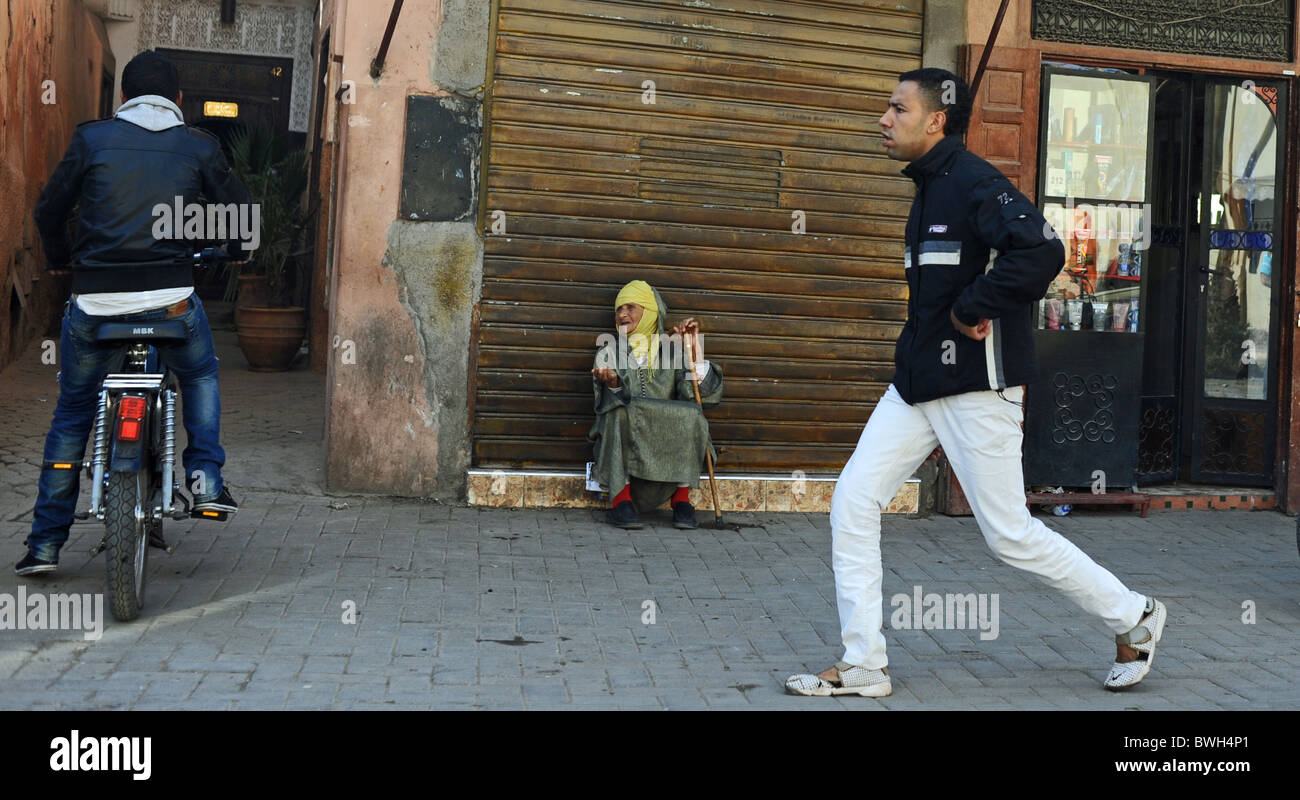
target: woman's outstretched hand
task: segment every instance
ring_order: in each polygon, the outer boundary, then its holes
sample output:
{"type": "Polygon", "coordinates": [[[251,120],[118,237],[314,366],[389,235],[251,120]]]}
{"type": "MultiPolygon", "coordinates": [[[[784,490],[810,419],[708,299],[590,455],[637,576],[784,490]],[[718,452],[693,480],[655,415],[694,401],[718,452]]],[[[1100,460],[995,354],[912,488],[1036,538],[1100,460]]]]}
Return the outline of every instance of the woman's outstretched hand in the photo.
{"type": "Polygon", "coordinates": [[[616,389],[620,388],[620,382],[617,373],[612,368],[596,368],[591,370],[591,374],[599,380],[606,386],[611,389],[616,389]]]}

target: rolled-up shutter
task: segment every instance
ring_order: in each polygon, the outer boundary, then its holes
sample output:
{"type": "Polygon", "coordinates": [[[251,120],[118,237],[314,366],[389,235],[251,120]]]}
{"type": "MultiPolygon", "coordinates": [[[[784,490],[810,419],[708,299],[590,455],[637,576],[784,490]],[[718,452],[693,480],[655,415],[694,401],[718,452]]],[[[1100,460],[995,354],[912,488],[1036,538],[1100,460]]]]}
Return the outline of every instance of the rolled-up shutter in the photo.
{"type": "Polygon", "coordinates": [[[923,0],[727,0],[647,2],[600,0],[500,0],[489,110],[483,291],[475,353],[474,461],[477,466],[577,466],[591,458],[585,435],[592,420],[590,373],[597,335],[613,331],[612,303],[621,284],[643,278],[659,289],[676,320],[688,314],[702,319],[706,357],[723,365],[728,382],[724,403],[708,412],[722,472],[832,470],[842,467],[892,373],[893,344],[907,313],[901,237],[913,187],[881,150],[878,121],[899,73],[920,65],[923,0]]]}

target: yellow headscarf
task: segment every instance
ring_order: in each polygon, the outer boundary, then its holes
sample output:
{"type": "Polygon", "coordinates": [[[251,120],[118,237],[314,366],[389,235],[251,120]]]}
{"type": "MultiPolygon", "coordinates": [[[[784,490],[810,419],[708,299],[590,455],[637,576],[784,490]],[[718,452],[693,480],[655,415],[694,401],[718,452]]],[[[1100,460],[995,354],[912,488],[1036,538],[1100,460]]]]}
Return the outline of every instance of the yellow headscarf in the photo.
{"type": "Polygon", "coordinates": [[[657,337],[659,312],[654,291],[646,281],[634,280],[625,285],[620,291],[615,301],[615,310],[628,302],[642,306],[644,310],[641,320],[627,338],[633,353],[639,360],[649,355],[650,363],[652,367],[657,363],[657,347],[652,347],[657,337]]]}

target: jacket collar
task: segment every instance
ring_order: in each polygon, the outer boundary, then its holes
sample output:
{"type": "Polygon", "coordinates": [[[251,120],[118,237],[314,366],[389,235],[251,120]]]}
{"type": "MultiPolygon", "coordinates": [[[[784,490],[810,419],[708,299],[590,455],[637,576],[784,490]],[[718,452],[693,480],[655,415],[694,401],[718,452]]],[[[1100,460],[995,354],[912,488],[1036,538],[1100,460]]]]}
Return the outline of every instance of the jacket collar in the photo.
{"type": "Polygon", "coordinates": [[[946,136],[938,142],[922,157],[912,162],[902,170],[902,174],[920,183],[922,179],[930,177],[942,171],[957,152],[966,149],[961,136],[953,134],[946,136]]]}

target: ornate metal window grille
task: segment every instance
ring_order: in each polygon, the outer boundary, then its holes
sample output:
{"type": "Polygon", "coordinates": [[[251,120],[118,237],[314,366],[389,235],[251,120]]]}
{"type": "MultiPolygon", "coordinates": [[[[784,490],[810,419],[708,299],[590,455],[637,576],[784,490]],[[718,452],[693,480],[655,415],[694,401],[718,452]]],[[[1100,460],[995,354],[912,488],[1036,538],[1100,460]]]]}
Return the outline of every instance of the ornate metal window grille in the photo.
{"type": "Polygon", "coordinates": [[[1031,35],[1035,39],[1137,49],[1290,62],[1293,22],[1293,3],[1280,0],[1096,0],[1034,0],[1031,35]]]}
{"type": "Polygon", "coordinates": [[[1057,372],[1053,378],[1055,409],[1053,413],[1052,441],[1057,445],[1084,440],[1090,443],[1100,442],[1110,444],[1116,441],[1115,422],[1113,406],[1119,382],[1116,376],[1092,373],[1086,376],[1057,372]]]}
{"type": "Polygon", "coordinates": [[[1239,475],[1254,478],[1272,478],[1272,469],[1267,446],[1268,420],[1266,414],[1260,413],[1211,408],[1202,410],[1204,414],[1201,470],[1227,475],[1239,475]]]}
{"type": "Polygon", "coordinates": [[[1143,398],[1142,416],[1139,427],[1139,446],[1138,473],[1143,476],[1158,476],[1169,481],[1177,477],[1177,465],[1175,461],[1177,439],[1176,400],[1171,397],[1143,398]]]}

